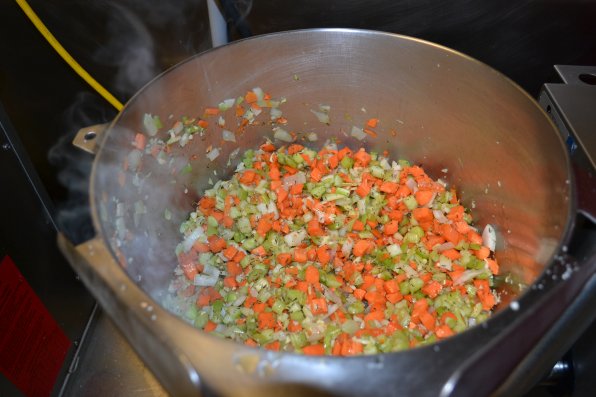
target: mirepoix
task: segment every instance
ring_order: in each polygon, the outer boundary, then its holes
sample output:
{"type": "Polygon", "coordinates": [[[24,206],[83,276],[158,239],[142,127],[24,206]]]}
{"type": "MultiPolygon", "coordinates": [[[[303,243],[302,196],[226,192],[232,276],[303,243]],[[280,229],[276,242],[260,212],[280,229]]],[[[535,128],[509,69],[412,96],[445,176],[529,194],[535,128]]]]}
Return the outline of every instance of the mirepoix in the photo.
{"type": "Polygon", "coordinates": [[[471,213],[460,203],[455,190],[440,180],[432,180],[421,167],[402,160],[392,162],[387,153],[368,152],[363,148],[352,149],[329,142],[319,151],[295,143],[279,147],[268,141],[255,150],[246,150],[231,179],[218,181],[206,191],[180,229],[183,237],[175,252],[179,262],[170,288],[172,299],[185,303],[181,316],[201,330],[248,345],[311,355],[355,355],[398,351],[441,340],[487,319],[499,299],[492,286],[499,269],[493,252],[473,225],[471,213]]]}

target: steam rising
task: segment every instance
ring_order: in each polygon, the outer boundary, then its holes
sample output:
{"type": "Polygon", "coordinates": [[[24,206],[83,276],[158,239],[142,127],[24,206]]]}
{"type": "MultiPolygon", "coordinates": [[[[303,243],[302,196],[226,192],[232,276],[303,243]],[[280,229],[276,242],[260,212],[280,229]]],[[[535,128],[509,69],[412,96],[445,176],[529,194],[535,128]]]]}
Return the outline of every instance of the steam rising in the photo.
{"type": "Polygon", "coordinates": [[[49,150],[48,157],[50,163],[58,169],[57,177],[59,182],[68,189],[67,198],[62,202],[57,203],[57,221],[60,229],[72,242],[79,243],[93,237],[94,232],[89,213],[88,184],[92,165],[93,157],[72,145],[72,140],[80,128],[107,121],[113,115],[108,113],[103,106],[98,103],[99,99],[88,93],[78,93],[76,102],[68,108],[64,115],[64,124],[70,126],[69,132],[61,137],[55,145],[49,150]]]}

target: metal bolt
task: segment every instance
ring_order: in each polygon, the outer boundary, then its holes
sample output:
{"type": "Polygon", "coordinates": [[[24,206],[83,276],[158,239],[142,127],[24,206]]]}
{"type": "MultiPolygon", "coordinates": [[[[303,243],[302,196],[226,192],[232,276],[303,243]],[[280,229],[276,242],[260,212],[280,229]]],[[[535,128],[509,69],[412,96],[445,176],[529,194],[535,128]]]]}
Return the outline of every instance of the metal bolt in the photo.
{"type": "Polygon", "coordinates": [[[10,144],[8,143],[3,143],[2,145],[2,149],[7,150],[11,149],[10,148],[10,144]]]}

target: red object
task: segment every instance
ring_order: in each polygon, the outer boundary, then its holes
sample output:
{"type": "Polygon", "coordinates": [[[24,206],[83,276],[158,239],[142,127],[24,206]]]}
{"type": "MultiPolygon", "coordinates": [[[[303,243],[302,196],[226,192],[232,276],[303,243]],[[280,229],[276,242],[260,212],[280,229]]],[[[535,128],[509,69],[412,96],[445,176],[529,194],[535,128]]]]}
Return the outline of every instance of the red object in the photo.
{"type": "Polygon", "coordinates": [[[71,344],[69,339],[62,330],[10,258],[6,255],[0,263],[0,372],[9,380],[27,397],[50,396],[71,344]]]}

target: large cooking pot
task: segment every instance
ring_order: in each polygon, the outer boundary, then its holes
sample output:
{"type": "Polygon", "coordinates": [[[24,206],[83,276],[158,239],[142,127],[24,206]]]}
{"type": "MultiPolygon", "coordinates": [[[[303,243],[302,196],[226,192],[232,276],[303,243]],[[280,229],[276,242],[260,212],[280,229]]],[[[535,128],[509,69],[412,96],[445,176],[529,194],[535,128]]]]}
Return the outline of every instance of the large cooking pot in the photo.
{"type": "Polygon", "coordinates": [[[190,58],[155,79],[134,96],[95,142],[89,134],[82,138],[97,146],[90,187],[90,201],[97,237],[75,247],[60,235],[59,244],[76,271],[152,371],[173,396],[196,395],[206,388],[220,395],[248,396],[275,395],[411,395],[492,394],[551,324],[559,317],[593,271],[557,260],[569,238],[576,209],[571,167],[565,147],[553,124],[535,101],[510,80],[482,63],[447,48],[413,38],[372,31],[325,29],[278,33],[236,42],[190,58]],[[504,274],[528,288],[517,290],[514,283],[505,284],[497,313],[488,322],[439,343],[403,352],[357,357],[314,357],[266,351],[222,340],[194,328],[160,306],[176,263],[174,250],[181,237],[178,228],[211,180],[229,176],[236,165],[228,159],[235,149],[255,148],[273,133],[265,126],[249,127],[236,144],[222,143],[220,133],[197,137],[183,148],[175,144],[165,161],[158,162],[152,155],[134,151],[135,134],[144,133],[143,120],[145,114],[159,115],[164,124],[183,115],[199,116],[204,108],[243,94],[257,86],[288,101],[282,106],[288,131],[315,132],[319,139],[310,145],[320,146],[327,138],[339,136],[347,146],[389,151],[390,158],[404,158],[423,165],[431,176],[444,178],[458,189],[466,206],[475,208],[477,225],[493,224],[497,232],[497,256],[504,274]],[[344,133],[372,116],[382,120],[378,136],[359,140],[344,133]],[[321,104],[330,105],[331,125],[323,124],[310,112],[321,104]],[[222,149],[218,157],[212,160],[205,155],[208,147],[222,149]],[[190,161],[193,171],[179,172],[190,161]],[[124,170],[123,163],[136,163],[124,170]]]}

